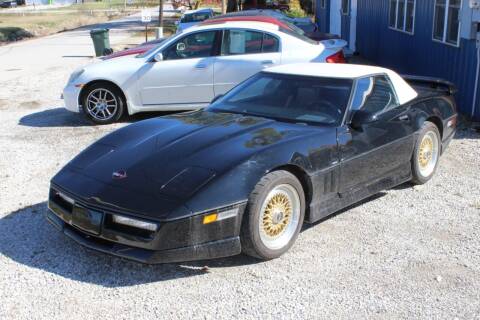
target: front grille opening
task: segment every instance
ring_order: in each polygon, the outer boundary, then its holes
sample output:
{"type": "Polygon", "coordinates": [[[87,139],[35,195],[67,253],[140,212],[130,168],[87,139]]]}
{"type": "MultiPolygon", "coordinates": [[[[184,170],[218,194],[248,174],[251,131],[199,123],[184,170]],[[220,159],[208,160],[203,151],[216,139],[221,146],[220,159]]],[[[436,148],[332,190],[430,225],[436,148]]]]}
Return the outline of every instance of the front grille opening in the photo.
{"type": "Polygon", "coordinates": [[[52,201],[66,211],[70,213],[73,211],[73,204],[69,202],[62,197],[59,192],[53,189],[51,189],[50,192],[50,200],[52,201]]]}
{"type": "Polygon", "coordinates": [[[105,216],[105,220],[104,224],[105,228],[119,232],[128,235],[145,238],[146,239],[153,239],[155,232],[149,231],[144,229],[136,228],[131,226],[120,224],[113,222],[113,220],[112,215],[108,214],[105,216]]]}

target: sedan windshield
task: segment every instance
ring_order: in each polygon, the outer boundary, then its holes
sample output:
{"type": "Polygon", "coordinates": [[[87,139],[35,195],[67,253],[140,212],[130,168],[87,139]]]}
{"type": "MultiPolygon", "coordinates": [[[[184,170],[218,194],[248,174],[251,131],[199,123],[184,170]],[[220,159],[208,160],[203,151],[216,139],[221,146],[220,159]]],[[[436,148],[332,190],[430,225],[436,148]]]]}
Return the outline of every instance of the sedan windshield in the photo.
{"type": "Polygon", "coordinates": [[[349,79],[343,79],[301,76],[297,75],[287,75],[263,72],[254,76],[238,86],[210,106],[208,110],[215,111],[237,113],[270,118],[292,122],[315,123],[330,125],[337,125],[341,123],[349,100],[353,81],[349,79]]]}

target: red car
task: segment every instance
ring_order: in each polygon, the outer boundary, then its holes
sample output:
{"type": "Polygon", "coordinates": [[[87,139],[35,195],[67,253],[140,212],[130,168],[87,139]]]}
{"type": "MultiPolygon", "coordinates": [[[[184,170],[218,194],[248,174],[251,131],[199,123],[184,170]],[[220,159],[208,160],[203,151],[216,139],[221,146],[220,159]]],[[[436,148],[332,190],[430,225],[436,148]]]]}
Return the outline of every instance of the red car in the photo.
{"type": "MultiPolygon", "coordinates": [[[[276,25],[288,33],[293,33],[299,36],[307,37],[313,40],[320,41],[325,41],[327,46],[332,44],[330,43],[339,38],[333,35],[315,32],[311,34],[305,32],[291,23],[266,15],[251,15],[253,16],[244,15],[240,16],[220,16],[203,21],[198,25],[208,25],[219,24],[234,21],[246,21],[270,23],[276,25]]],[[[162,39],[154,40],[126,50],[120,51],[104,57],[103,59],[110,59],[123,56],[141,54],[155,47],[165,40],[164,38],[162,39]]],[[[342,49],[337,53],[326,59],[328,63],[347,63],[342,49]]]]}

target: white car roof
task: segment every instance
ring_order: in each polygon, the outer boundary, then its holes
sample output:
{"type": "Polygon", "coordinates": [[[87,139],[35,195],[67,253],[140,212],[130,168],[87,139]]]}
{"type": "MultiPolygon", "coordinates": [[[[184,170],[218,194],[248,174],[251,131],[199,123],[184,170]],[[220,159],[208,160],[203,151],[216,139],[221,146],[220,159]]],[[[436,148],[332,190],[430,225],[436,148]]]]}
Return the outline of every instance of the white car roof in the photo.
{"type": "Polygon", "coordinates": [[[207,29],[230,28],[242,28],[255,29],[261,31],[278,31],[279,27],[274,24],[264,22],[242,21],[230,21],[226,22],[213,23],[204,25],[197,25],[188,29],[189,32],[194,31],[198,31],[207,29]]]}
{"type": "Polygon", "coordinates": [[[416,98],[418,94],[404,79],[395,72],[389,69],[373,66],[364,65],[346,64],[320,63],[303,63],[299,64],[287,64],[273,67],[263,70],[267,72],[285,74],[319,77],[353,79],[381,74],[386,74],[390,79],[399,100],[399,103],[404,104],[416,98]]]}

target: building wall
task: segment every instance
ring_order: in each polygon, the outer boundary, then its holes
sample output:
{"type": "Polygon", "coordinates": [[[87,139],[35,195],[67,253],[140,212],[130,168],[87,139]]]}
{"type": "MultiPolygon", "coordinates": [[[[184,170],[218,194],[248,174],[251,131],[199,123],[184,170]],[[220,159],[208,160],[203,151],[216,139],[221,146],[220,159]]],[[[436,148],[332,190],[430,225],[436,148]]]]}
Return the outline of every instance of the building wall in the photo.
{"type": "MultiPolygon", "coordinates": [[[[358,0],[356,46],[356,51],[365,58],[379,65],[391,68],[400,73],[444,78],[456,84],[459,90],[456,96],[459,109],[463,114],[470,116],[472,112],[472,105],[475,88],[475,83],[477,60],[477,51],[474,40],[461,39],[460,46],[456,47],[432,41],[434,0],[416,0],[414,35],[408,34],[393,30],[388,27],[389,0],[358,0]]],[[[480,121],[480,92],[478,92],[474,118],[480,121]]],[[[465,6],[467,1],[463,0],[465,6]]]]}

